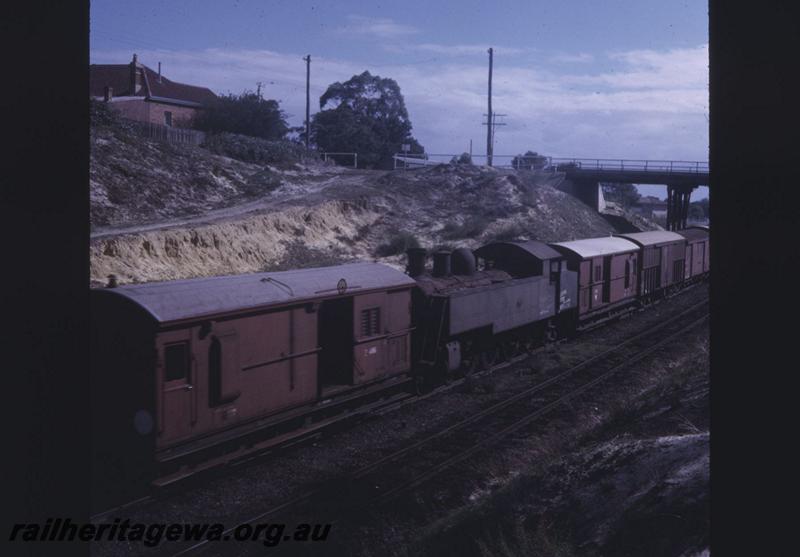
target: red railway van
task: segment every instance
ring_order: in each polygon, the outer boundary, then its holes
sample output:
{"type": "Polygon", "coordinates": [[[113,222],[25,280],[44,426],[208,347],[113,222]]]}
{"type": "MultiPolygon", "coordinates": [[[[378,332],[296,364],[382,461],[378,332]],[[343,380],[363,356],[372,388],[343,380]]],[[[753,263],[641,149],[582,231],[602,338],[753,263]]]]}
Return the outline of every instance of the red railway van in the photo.
{"type": "Polygon", "coordinates": [[[709,232],[707,228],[701,227],[692,227],[676,232],[686,239],[687,244],[686,251],[686,257],[685,280],[693,280],[702,276],[709,271],[710,265],[709,238],[709,232]]]}
{"type": "Polygon", "coordinates": [[[678,233],[667,231],[647,231],[637,233],[621,234],[617,236],[627,239],[637,244],[641,248],[639,273],[639,295],[647,297],[680,284],[684,281],[686,239],[678,233]]]}
{"type": "Polygon", "coordinates": [[[637,295],[637,278],[636,273],[639,248],[635,243],[620,237],[602,237],[549,244],[564,256],[569,270],[578,272],[578,318],[584,319],[632,300],[637,295]]]}
{"type": "Polygon", "coordinates": [[[123,463],[147,476],[158,455],[214,444],[217,438],[231,437],[233,431],[254,429],[278,415],[361,389],[377,387],[410,371],[411,291],[416,282],[400,271],[378,263],[357,263],[324,268],[171,281],[93,290],[91,294],[93,437],[96,447],[95,459],[109,475],[123,463]]]}

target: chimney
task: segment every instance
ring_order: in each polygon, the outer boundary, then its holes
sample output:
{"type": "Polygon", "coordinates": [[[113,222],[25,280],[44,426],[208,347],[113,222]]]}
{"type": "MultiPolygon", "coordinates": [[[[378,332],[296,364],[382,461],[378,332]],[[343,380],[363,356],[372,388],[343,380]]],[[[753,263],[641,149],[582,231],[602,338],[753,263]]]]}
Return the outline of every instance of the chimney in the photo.
{"type": "Polygon", "coordinates": [[[415,277],[423,274],[425,269],[426,251],[424,248],[410,248],[406,250],[408,263],[407,264],[407,271],[410,277],[415,277]]]}
{"type": "Polygon", "coordinates": [[[130,64],[130,95],[136,95],[140,90],[142,85],[140,73],[138,67],[139,67],[137,55],[133,54],[132,60],[130,64]]]}
{"type": "Polygon", "coordinates": [[[439,251],[434,253],[433,276],[438,277],[445,277],[451,275],[451,253],[448,251],[439,251]]]}
{"type": "Polygon", "coordinates": [[[113,98],[113,88],[107,85],[106,85],[104,89],[104,98],[105,102],[110,102],[113,98]]]}
{"type": "Polygon", "coordinates": [[[158,65],[158,82],[161,83],[161,63],[159,60],[158,65]]]}

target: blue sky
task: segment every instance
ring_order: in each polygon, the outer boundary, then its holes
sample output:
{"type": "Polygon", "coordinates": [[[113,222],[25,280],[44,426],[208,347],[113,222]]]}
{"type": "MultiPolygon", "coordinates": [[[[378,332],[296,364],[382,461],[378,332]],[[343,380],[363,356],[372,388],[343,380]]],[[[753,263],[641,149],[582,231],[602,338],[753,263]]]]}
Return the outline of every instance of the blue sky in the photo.
{"type": "MultiPolygon", "coordinates": [[[[90,59],[92,63],[127,63],[135,51],[141,62],[155,69],[161,61],[163,73],[172,80],[207,86],[219,94],[254,89],[261,80],[263,96],[279,100],[292,125],[301,125],[305,107],[305,54],[312,55],[312,113],[318,109],[318,99],[330,83],[345,80],[365,70],[397,81],[404,95],[416,136],[429,153],[458,153],[468,150],[472,138],[474,154],[485,154],[485,127],[481,125],[486,108],[487,48],[494,47],[493,106],[508,125],[496,129],[495,154],[511,156],[529,149],[553,156],[706,161],[708,157],[708,70],[707,3],[703,1],[608,0],[604,2],[573,0],[554,2],[510,1],[393,2],[213,1],[141,0],[135,3],[93,0],[90,13],[90,59]]],[[[643,188],[663,197],[665,188],[643,188]]]]}

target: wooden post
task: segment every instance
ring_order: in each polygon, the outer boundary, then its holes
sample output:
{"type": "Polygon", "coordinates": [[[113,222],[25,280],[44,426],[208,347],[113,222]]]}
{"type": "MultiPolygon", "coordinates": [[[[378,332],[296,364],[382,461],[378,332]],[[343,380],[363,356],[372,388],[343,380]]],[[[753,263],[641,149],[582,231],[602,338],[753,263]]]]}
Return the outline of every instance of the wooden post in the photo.
{"type": "Polygon", "coordinates": [[[309,148],[310,128],[310,66],[311,58],[309,53],[304,59],[307,64],[307,72],[306,95],[306,129],[305,146],[307,150],[309,148]]]}
{"type": "Polygon", "coordinates": [[[487,124],[487,164],[490,168],[492,165],[492,154],[493,156],[492,135],[493,118],[492,107],[492,78],[493,56],[493,48],[488,48],[489,58],[488,89],[488,101],[487,124]]]}

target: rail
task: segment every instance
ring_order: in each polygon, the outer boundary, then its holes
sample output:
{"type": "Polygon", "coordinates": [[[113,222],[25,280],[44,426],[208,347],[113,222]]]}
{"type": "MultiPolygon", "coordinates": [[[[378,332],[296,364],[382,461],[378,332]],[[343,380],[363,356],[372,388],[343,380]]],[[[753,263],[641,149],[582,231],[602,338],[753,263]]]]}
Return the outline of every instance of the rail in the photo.
{"type": "Polygon", "coordinates": [[[549,158],[549,166],[560,170],[566,167],[574,167],[580,170],[623,171],[628,171],[668,173],[709,173],[709,166],[708,162],[691,161],[645,160],[607,159],[572,158],[549,158]]]}
{"type": "MultiPolygon", "coordinates": [[[[700,174],[709,172],[709,163],[700,161],[656,160],[585,158],[553,157],[514,155],[499,155],[495,154],[493,166],[497,168],[514,168],[525,167],[540,170],[563,170],[570,167],[583,170],[647,172],[660,173],[700,174]]],[[[421,154],[399,153],[394,153],[394,169],[418,166],[429,166],[439,164],[447,164],[454,158],[458,158],[462,154],[426,153],[421,154]]],[[[472,154],[471,159],[475,165],[485,164],[486,155],[472,154]]]]}

